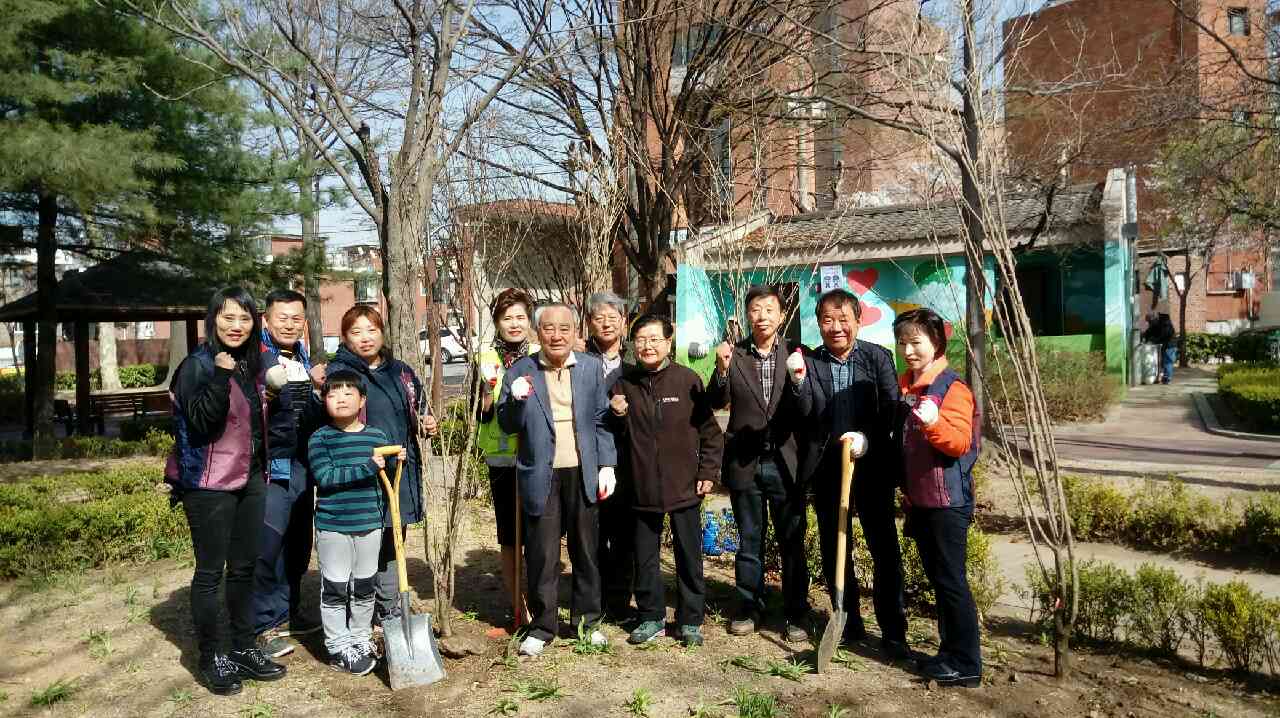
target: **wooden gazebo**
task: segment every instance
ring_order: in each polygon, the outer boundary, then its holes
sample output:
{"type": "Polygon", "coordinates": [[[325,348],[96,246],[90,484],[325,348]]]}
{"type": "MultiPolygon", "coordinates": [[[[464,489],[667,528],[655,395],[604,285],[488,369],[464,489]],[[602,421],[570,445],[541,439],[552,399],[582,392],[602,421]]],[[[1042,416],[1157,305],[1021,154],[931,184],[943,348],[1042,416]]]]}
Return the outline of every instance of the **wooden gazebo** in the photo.
{"type": "MultiPolygon", "coordinates": [[[[198,279],[192,271],[156,254],[135,252],[120,255],[82,271],[66,273],[58,283],[56,294],[56,322],[74,325],[77,420],[80,433],[89,433],[93,418],[86,409],[90,404],[91,378],[89,347],[89,324],[98,322],[185,321],[187,347],[196,347],[199,323],[205,316],[209,300],[216,288],[212,282],[198,279]]],[[[37,364],[38,293],[33,293],[0,307],[0,322],[22,322],[24,341],[24,361],[29,377],[37,364]]],[[[34,434],[36,383],[28,379],[25,383],[25,418],[27,435],[34,434]]],[[[41,377],[40,381],[54,381],[54,377],[41,377]]]]}

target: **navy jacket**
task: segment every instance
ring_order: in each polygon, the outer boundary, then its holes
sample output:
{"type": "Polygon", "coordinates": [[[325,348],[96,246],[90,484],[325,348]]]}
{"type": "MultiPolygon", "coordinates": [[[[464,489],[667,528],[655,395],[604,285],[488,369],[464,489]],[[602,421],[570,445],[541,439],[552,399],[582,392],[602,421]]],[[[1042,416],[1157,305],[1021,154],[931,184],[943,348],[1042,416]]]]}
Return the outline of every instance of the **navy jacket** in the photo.
{"type": "MultiPolygon", "coordinates": [[[[290,484],[291,494],[300,495],[308,483],[306,466],[308,439],[316,429],[328,423],[326,411],[322,401],[313,390],[310,378],[304,382],[300,381],[287,383],[276,396],[264,396],[267,462],[269,481],[290,484]]],[[[266,371],[279,364],[279,350],[264,327],[261,340],[261,383],[265,386],[266,371]]],[[[308,371],[312,366],[304,347],[299,343],[295,349],[297,358],[308,371]]]]}
{"type": "MultiPolygon", "coordinates": [[[[518,359],[504,374],[497,412],[498,423],[506,433],[518,435],[517,472],[523,508],[531,516],[541,516],[549,496],[555,447],[555,433],[547,385],[539,354],[518,359]],[[534,387],[532,395],[522,402],[511,395],[511,383],[521,376],[528,377],[534,387]]],[[[599,467],[617,465],[617,456],[613,436],[608,426],[609,399],[600,360],[589,354],[574,352],[575,363],[569,368],[573,400],[574,428],[584,489],[589,503],[597,502],[599,467]]]]}
{"type": "Polygon", "coordinates": [[[817,475],[825,459],[838,460],[838,454],[831,451],[834,441],[846,431],[862,432],[868,438],[868,452],[859,462],[862,467],[875,468],[875,472],[859,472],[859,479],[880,481],[891,490],[898,482],[898,462],[900,455],[895,438],[895,423],[900,394],[893,357],[887,348],[858,339],[848,361],[852,374],[847,392],[851,401],[852,421],[846,426],[834,426],[832,407],[834,396],[832,364],[823,351],[806,352],[806,380],[800,385],[807,416],[801,436],[800,475],[804,481],[834,480],[839,475],[817,475]]]}

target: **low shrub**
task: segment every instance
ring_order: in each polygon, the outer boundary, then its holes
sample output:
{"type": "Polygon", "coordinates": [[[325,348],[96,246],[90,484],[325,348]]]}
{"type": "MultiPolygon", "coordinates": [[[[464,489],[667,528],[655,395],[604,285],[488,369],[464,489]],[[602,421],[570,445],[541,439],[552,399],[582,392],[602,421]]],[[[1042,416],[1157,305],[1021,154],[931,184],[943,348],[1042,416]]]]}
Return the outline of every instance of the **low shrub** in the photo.
{"type": "Polygon", "coordinates": [[[1220,368],[1218,375],[1218,392],[1234,413],[1257,430],[1272,433],[1280,433],[1280,366],[1254,363],[1220,368]]]}
{"type": "MultiPolygon", "coordinates": [[[[1280,656],[1275,648],[1280,645],[1280,601],[1268,599],[1239,580],[1221,584],[1185,581],[1175,571],[1144,564],[1132,575],[1111,564],[1088,560],[1078,563],[1079,597],[1075,635],[1095,642],[1124,644],[1167,655],[1176,654],[1188,641],[1202,667],[1217,664],[1219,657],[1230,669],[1243,672],[1268,670],[1280,676],[1280,656]],[[1219,656],[1210,654],[1215,647],[1219,656]]],[[[1053,598],[1039,566],[1029,564],[1026,569],[1028,597],[1033,601],[1032,618],[1046,635],[1051,631],[1053,598]]]]}
{"type": "MultiPolygon", "coordinates": [[[[1061,422],[1102,419],[1109,407],[1119,398],[1120,382],[1116,377],[1106,372],[1105,355],[1101,352],[1073,352],[1057,350],[1039,350],[1037,358],[1046,407],[1051,420],[1061,422]],[[1082,391],[1081,387],[1089,387],[1089,391],[1082,391]]],[[[1013,368],[1007,365],[1009,360],[1007,355],[995,353],[987,358],[989,400],[1001,403],[1014,422],[1023,421],[1026,413],[1024,403],[1019,393],[1013,368]]]]}
{"type": "Polygon", "coordinates": [[[1238,333],[1233,339],[1230,351],[1231,356],[1234,362],[1262,362],[1272,360],[1270,353],[1270,341],[1269,337],[1270,331],[1266,330],[1249,330],[1238,333]]]}
{"type": "Polygon", "coordinates": [[[1241,512],[1235,511],[1230,502],[1220,503],[1199,494],[1179,482],[1148,482],[1131,496],[1122,492],[1102,480],[1068,475],[1063,481],[1075,538],[1087,541],[1104,541],[1166,551],[1210,550],[1225,551],[1237,550],[1264,559],[1280,557],[1280,495],[1268,492],[1249,499],[1241,512]]]}
{"type": "MultiPolygon", "coordinates": [[[[74,436],[41,441],[41,450],[38,454],[43,459],[93,459],[120,458],[134,456],[164,456],[169,453],[174,440],[172,435],[160,429],[150,428],[139,438],[131,440],[98,436],[74,436]]],[[[10,462],[31,461],[36,454],[34,440],[0,440],[0,463],[10,462]]]]}
{"type": "Polygon", "coordinates": [[[170,506],[169,494],[159,488],[164,474],[159,466],[149,463],[127,465],[106,472],[44,476],[17,483],[0,485],[0,577],[7,578],[97,567],[109,561],[147,561],[186,555],[190,550],[189,532],[183,512],[170,506]]]}
{"type": "Polygon", "coordinates": [[[1190,364],[1204,364],[1213,361],[1221,361],[1231,357],[1234,337],[1225,334],[1193,333],[1188,332],[1185,336],[1185,354],[1190,364]]]}

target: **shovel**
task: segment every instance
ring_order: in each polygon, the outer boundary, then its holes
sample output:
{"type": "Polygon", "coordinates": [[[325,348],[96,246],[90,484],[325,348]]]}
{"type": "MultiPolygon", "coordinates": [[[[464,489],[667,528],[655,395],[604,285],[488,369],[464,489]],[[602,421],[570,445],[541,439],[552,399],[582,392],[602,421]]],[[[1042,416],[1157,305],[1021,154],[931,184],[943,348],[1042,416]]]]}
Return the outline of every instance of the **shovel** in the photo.
{"type": "Polygon", "coordinates": [[[817,672],[822,673],[828,670],[833,656],[841,640],[848,617],[844,605],[844,588],[847,553],[847,533],[851,488],[855,465],[851,455],[852,439],[846,439],[841,442],[841,485],[837,529],[835,573],[833,591],[834,595],[831,616],[822,636],[818,649],[817,662],[817,672]]]}
{"type": "MultiPolygon", "coordinates": [[[[384,648],[391,688],[395,690],[406,687],[430,684],[446,678],[429,615],[412,615],[400,517],[399,494],[403,462],[397,461],[394,485],[383,470],[378,471],[387,493],[392,520],[393,541],[397,563],[400,616],[383,620],[384,648]]],[[[375,448],[375,455],[394,456],[404,447],[393,445],[375,448]]]]}

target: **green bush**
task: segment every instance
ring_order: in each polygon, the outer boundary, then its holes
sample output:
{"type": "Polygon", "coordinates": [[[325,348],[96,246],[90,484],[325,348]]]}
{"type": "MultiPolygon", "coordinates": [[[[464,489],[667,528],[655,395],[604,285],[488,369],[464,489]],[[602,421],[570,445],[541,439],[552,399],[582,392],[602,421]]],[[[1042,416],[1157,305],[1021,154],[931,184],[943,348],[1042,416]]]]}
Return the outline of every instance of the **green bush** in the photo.
{"type": "Polygon", "coordinates": [[[19,483],[0,485],[0,577],[9,578],[96,567],[111,561],[147,561],[186,555],[190,550],[189,530],[182,512],[170,507],[169,494],[157,488],[164,476],[161,468],[152,464],[131,464],[104,473],[43,476],[19,483]]]}
{"type": "Polygon", "coordinates": [[[171,435],[175,434],[172,416],[129,419],[122,422],[120,426],[120,438],[127,441],[136,441],[144,439],[153,431],[157,431],[171,435]]]}
{"type": "MultiPolygon", "coordinates": [[[[1079,562],[1079,601],[1074,634],[1093,641],[1126,644],[1167,655],[1175,655],[1188,640],[1201,666],[1212,665],[1211,650],[1216,646],[1226,664],[1235,671],[1268,670],[1280,676],[1280,601],[1268,599],[1238,580],[1223,584],[1185,581],[1175,571],[1144,564],[1132,576],[1113,565],[1090,560],[1079,562]]],[[[1027,565],[1027,592],[1033,603],[1032,618],[1046,634],[1051,628],[1054,599],[1038,566],[1027,565]]]]}
{"type": "MultiPolygon", "coordinates": [[[[143,388],[156,385],[167,376],[168,365],[137,364],[119,367],[118,371],[122,388],[143,388]]],[[[21,395],[24,389],[23,377],[15,375],[0,377],[0,393],[13,392],[21,395]]],[[[73,372],[60,372],[56,375],[55,388],[59,391],[70,391],[76,389],[76,376],[73,372]]],[[[90,385],[93,390],[101,389],[101,371],[96,369],[91,372],[90,385]]]]}
{"type": "MultiPolygon", "coordinates": [[[[1120,383],[1116,377],[1106,372],[1105,355],[1101,352],[1073,352],[1057,350],[1041,350],[1036,353],[1045,403],[1051,420],[1064,422],[1101,419],[1119,396],[1120,383]]],[[[990,400],[1001,404],[1015,422],[1024,421],[1025,407],[1016,383],[1016,374],[1009,362],[1008,354],[996,352],[988,357],[987,368],[988,375],[987,382],[990,400]]]]}
{"type": "Polygon", "coordinates": [[[1235,414],[1261,432],[1280,433],[1280,367],[1273,364],[1238,364],[1221,367],[1218,373],[1218,392],[1235,414]]]}
{"type": "MultiPolygon", "coordinates": [[[[151,427],[143,436],[133,440],[95,436],[74,436],[47,440],[39,453],[42,459],[99,459],[138,456],[166,456],[175,441],[170,433],[151,427]]],[[[30,461],[37,455],[33,440],[9,440],[0,442],[0,463],[30,461]]]]}
{"type": "Polygon", "coordinates": [[[1280,556],[1280,496],[1268,493],[1248,500],[1241,515],[1233,510],[1230,502],[1220,503],[1198,493],[1179,482],[1148,482],[1130,496],[1099,479],[1069,476],[1063,479],[1075,537],[1080,540],[1107,541],[1166,551],[1205,550],[1241,550],[1263,559],[1280,556]]]}
{"type": "Polygon", "coordinates": [[[1221,360],[1231,357],[1234,337],[1222,334],[1196,333],[1188,332],[1185,337],[1185,354],[1189,362],[1193,364],[1203,364],[1213,360],[1221,360]]]}
{"type": "Polygon", "coordinates": [[[1269,348],[1269,337],[1270,331],[1264,330],[1247,330],[1236,335],[1233,339],[1230,351],[1231,357],[1234,362],[1263,362],[1271,359],[1269,348]]]}

